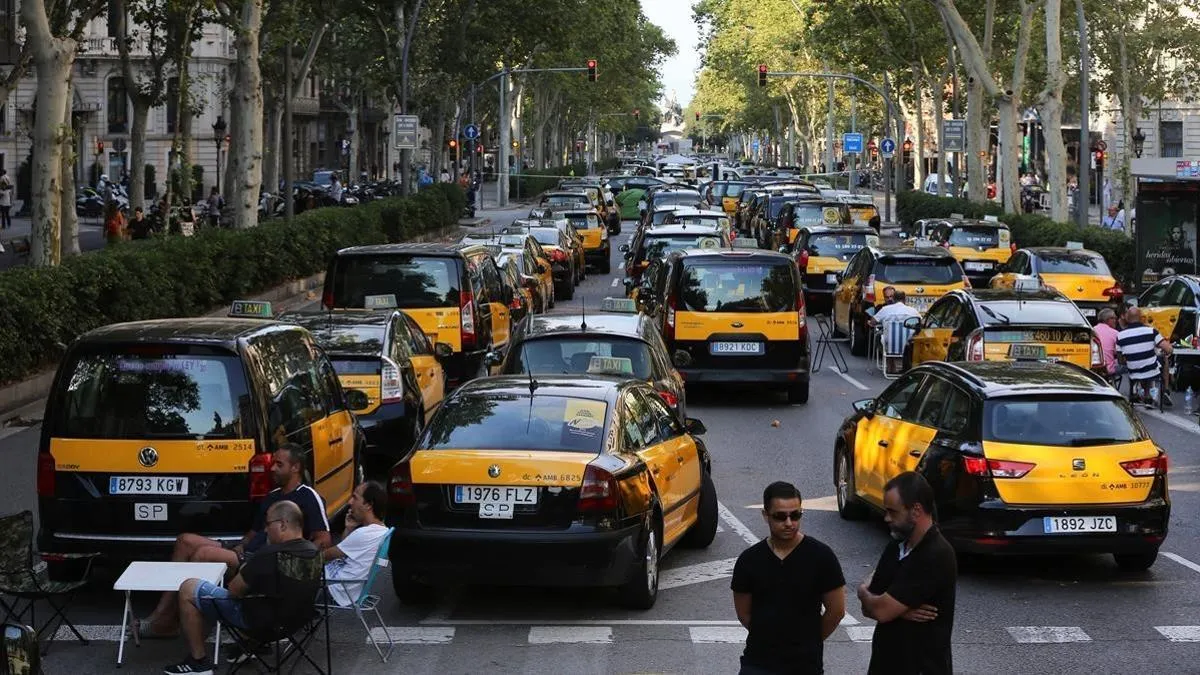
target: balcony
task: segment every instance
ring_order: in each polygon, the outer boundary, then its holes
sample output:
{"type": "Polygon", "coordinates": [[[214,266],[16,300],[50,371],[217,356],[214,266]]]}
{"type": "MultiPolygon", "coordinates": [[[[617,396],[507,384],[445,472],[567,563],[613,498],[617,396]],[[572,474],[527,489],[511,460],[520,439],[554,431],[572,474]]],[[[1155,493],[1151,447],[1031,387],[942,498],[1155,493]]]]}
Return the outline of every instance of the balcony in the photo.
{"type": "Polygon", "coordinates": [[[321,108],[321,102],[319,98],[315,97],[311,97],[297,96],[293,102],[293,111],[295,115],[314,116],[319,115],[321,108]]]}

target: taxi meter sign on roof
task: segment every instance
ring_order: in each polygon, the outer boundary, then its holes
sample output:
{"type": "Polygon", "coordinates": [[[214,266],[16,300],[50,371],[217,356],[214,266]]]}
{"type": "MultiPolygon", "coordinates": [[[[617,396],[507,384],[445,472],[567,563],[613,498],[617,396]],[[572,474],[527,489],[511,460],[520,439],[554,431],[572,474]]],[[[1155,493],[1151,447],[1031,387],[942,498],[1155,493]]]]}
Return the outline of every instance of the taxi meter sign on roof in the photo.
{"type": "Polygon", "coordinates": [[[632,377],[633,373],[633,368],[632,359],[628,358],[594,356],[589,359],[587,374],[627,375],[632,377]]]}
{"type": "Polygon", "coordinates": [[[262,301],[240,301],[233,301],[228,317],[233,318],[264,318],[269,319],[273,317],[272,307],[270,302],[262,301]]]}
{"type": "Polygon", "coordinates": [[[603,298],[601,310],[605,312],[626,313],[636,313],[637,309],[635,300],[626,298],[603,298]]]}

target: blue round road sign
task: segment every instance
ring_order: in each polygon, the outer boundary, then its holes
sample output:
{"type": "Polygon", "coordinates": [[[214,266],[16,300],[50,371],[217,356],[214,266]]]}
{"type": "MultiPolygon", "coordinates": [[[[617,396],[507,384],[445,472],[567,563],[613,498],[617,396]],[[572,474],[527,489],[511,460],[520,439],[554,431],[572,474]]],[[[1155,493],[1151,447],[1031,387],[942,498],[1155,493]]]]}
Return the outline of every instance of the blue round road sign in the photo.
{"type": "Polygon", "coordinates": [[[896,143],[891,137],[886,137],[880,143],[880,151],[884,154],[888,155],[893,154],[896,148],[896,143]]]}
{"type": "Polygon", "coordinates": [[[479,136],[479,130],[477,126],[473,124],[469,124],[464,127],[463,131],[463,135],[466,139],[471,140],[476,140],[479,136]]]}

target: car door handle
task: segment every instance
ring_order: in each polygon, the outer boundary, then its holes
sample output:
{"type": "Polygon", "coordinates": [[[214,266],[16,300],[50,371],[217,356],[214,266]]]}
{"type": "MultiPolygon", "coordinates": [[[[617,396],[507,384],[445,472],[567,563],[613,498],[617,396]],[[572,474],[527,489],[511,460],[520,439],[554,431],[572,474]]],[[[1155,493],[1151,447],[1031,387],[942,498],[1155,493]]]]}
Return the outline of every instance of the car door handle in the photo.
{"type": "Polygon", "coordinates": [[[919,450],[911,450],[908,454],[910,456],[918,458],[922,456],[922,452],[919,450]]]}
{"type": "Polygon", "coordinates": [[[880,440],[879,442],[878,440],[878,445],[882,447],[887,447],[889,446],[889,442],[885,440],[880,440]]]}
{"type": "Polygon", "coordinates": [[[685,463],[685,458],[681,456],[677,456],[677,462],[681,465],[685,463]]]}
{"type": "Polygon", "coordinates": [[[341,436],[332,437],[329,441],[330,445],[338,445],[343,444],[344,440],[341,436]]]}

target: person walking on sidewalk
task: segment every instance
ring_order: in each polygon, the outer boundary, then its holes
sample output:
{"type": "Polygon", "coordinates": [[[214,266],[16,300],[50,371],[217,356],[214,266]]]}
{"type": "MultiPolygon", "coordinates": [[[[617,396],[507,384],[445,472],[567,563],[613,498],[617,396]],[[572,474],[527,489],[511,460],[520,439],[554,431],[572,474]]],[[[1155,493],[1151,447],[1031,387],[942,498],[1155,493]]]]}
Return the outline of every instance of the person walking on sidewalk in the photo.
{"type": "Polygon", "coordinates": [[[823,674],[823,643],[836,629],[845,613],[845,582],[838,558],[828,546],[801,531],[802,502],[800,492],[789,482],[773,482],[763,492],[763,517],[769,529],[769,537],[743,551],[736,561],[731,582],[737,619],[749,631],[741,663],[740,675],[823,674]]]}
{"type": "Polygon", "coordinates": [[[11,211],[13,199],[13,186],[12,182],[9,178],[5,169],[0,168],[0,229],[8,229],[12,227],[11,215],[11,211]]]}

